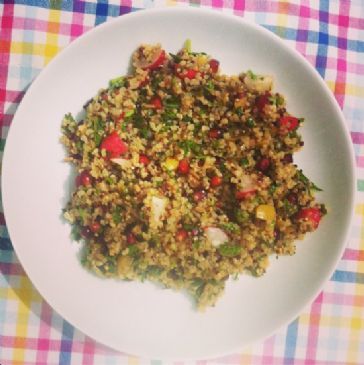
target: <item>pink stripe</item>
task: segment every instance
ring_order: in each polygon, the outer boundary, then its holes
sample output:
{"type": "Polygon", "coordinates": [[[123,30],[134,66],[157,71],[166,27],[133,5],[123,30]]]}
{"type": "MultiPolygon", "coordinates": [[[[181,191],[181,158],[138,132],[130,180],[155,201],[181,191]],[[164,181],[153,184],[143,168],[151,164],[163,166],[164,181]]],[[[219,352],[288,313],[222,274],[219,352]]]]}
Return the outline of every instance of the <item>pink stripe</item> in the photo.
{"type": "Polygon", "coordinates": [[[364,133],[360,132],[351,132],[351,137],[354,144],[364,144],[364,133]]]}
{"type": "Polygon", "coordinates": [[[0,127],[6,126],[9,127],[11,123],[14,116],[13,114],[4,114],[6,115],[2,115],[0,119],[0,127]]]}
{"type": "Polygon", "coordinates": [[[83,348],[82,350],[83,356],[82,364],[88,365],[92,365],[94,363],[95,345],[95,341],[86,336],[85,337],[83,348]]]}
{"type": "Polygon", "coordinates": [[[267,339],[264,341],[263,350],[262,364],[268,364],[272,363],[272,359],[274,358],[274,350],[275,340],[275,336],[271,336],[271,337],[267,339]]]}
{"type": "Polygon", "coordinates": [[[344,294],[332,293],[325,292],[323,296],[323,301],[325,304],[344,305],[350,306],[361,307],[364,305],[364,296],[362,295],[348,295],[344,294]]]}
{"type": "Polygon", "coordinates": [[[343,259],[349,260],[360,261],[364,261],[364,251],[362,250],[346,249],[343,256],[343,259]]]}
{"type": "MultiPolygon", "coordinates": [[[[299,18],[298,29],[309,29],[309,19],[308,19],[310,15],[309,2],[308,0],[303,0],[299,10],[300,17],[299,18]]],[[[307,38],[303,41],[298,41],[296,44],[296,48],[300,53],[304,55],[306,54],[307,46],[307,38]]]]}
{"type": "Polygon", "coordinates": [[[342,1],[339,6],[339,14],[340,14],[338,19],[339,23],[338,32],[338,39],[342,39],[345,44],[338,47],[337,68],[337,76],[335,88],[334,93],[337,100],[341,108],[343,108],[345,97],[345,92],[346,74],[347,66],[346,61],[347,55],[346,48],[348,28],[347,29],[350,10],[350,4],[342,1]]]}
{"type": "Polygon", "coordinates": [[[84,22],[84,13],[74,12],[72,18],[71,34],[71,38],[72,40],[83,34],[84,30],[83,24],[84,22]]]}
{"type": "Polygon", "coordinates": [[[9,102],[16,103],[20,103],[20,102],[25,94],[25,92],[23,91],[19,91],[7,90],[6,93],[6,101],[9,102]]]}
{"type": "Polygon", "coordinates": [[[233,9],[237,12],[241,14],[243,14],[243,12],[245,8],[245,0],[234,0],[233,7],[233,9]]]}
{"type": "Polygon", "coordinates": [[[364,168],[364,156],[360,156],[356,157],[357,166],[361,168],[364,168]]]}
{"type": "Polygon", "coordinates": [[[310,317],[310,321],[308,334],[308,338],[306,356],[305,365],[315,364],[317,345],[319,333],[319,323],[321,312],[322,302],[323,298],[323,294],[321,292],[312,305],[311,310],[310,317]]]}
{"type": "Polygon", "coordinates": [[[220,8],[223,7],[223,1],[221,0],[212,0],[212,6],[216,8],[220,8]]]}
{"type": "Polygon", "coordinates": [[[0,272],[5,275],[22,276],[26,275],[21,265],[17,263],[8,263],[0,262],[0,272]]]}
{"type": "Polygon", "coordinates": [[[48,356],[50,345],[50,330],[52,322],[52,310],[50,306],[44,301],[42,301],[41,306],[40,323],[38,337],[38,348],[36,360],[36,363],[48,363],[48,356]]]}

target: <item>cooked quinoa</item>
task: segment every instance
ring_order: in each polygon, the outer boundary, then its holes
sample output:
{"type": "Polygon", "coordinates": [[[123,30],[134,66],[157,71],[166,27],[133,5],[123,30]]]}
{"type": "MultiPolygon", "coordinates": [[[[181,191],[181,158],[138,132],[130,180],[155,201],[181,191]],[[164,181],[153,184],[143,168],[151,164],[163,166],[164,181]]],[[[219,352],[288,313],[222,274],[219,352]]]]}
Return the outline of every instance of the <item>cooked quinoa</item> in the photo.
{"type": "Polygon", "coordinates": [[[64,211],[64,216],[72,225],[73,238],[84,242],[83,265],[100,275],[130,280],[148,280],[160,283],[167,287],[186,290],[194,297],[199,308],[214,305],[223,291],[227,278],[244,273],[260,276],[265,273],[271,255],[291,255],[295,253],[295,240],[303,238],[306,233],[315,230],[326,211],[325,206],[315,201],[314,192],[320,189],[309,180],[293,161],[292,155],[304,145],[298,130],[303,120],[288,113],[283,95],[273,91],[273,79],[269,76],[257,75],[250,71],[231,76],[220,73],[219,62],[202,52],[191,52],[188,45],[175,55],[169,54],[158,45],[141,45],[132,56],[133,74],[115,78],[84,106],[86,116],[78,122],[69,113],[64,117],[62,125],[62,141],[68,153],[66,160],[72,163],[78,171],[75,190],[64,211]]]}

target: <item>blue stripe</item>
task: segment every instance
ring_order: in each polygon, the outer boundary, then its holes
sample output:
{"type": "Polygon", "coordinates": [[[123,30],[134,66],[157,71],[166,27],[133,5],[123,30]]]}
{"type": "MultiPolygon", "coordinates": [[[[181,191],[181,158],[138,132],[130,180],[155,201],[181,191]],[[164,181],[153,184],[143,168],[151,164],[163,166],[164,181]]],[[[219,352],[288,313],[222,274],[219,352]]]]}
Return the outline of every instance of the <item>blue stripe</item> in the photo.
{"type": "Polygon", "coordinates": [[[311,30],[301,30],[292,28],[288,28],[280,26],[264,25],[265,28],[271,31],[277,35],[285,39],[294,41],[298,40],[304,36],[307,40],[307,42],[311,43],[318,44],[322,41],[327,42],[326,46],[330,46],[338,48],[342,48],[348,50],[356,52],[364,52],[364,43],[363,41],[347,39],[344,43],[342,38],[339,38],[335,36],[326,34],[320,30],[319,32],[311,30]]]}
{"type": "Polygon", "coordinates": [[[73,1],[69,0],[15,0],[14,4],[24,5],[43,8],[48,9],[54,8],[66,11],[86,13],[87,14],[97,14],[102,19],[106,20],[104,2],[107,10],[107,15],[112,16],[116,16],[127,13],[127,12],[139,10],[139,8],[109,4],[104,0],[99,0],[97,4],[90,2],[73,1]],[[97,10],[97,5],[99,7],[97,10]]]}
{"type": "Polygon", "coordinates": [[[332,281],[335,281],[347,283],[355,283],[364,284],[364,273],[358,273],[347,271],[336,270],[331,278],[332,281]]]}
{"type": "Polygon", "coordinates": [[[63,320],[61,345],[59,357],[59,364],[62,365],[69,365],[71,362],[72,344],[74,332],[74,328],[67,322],[63,320]]]}
{"type": "Polygon", "coordinates": [[[295,360],[295,354],[297,342],[298,328],[298,319],[296,319],[288,326],[287,331],[285,346],[284,361],[284,365],[293,365],[295,360]]]}
{"type": "Polygon", "coordinates": [[[9,238],[3,237],[1,237],[0,240],[0,250],[9,251],[13,251],[13,247],[11,242],[9,238]]]}

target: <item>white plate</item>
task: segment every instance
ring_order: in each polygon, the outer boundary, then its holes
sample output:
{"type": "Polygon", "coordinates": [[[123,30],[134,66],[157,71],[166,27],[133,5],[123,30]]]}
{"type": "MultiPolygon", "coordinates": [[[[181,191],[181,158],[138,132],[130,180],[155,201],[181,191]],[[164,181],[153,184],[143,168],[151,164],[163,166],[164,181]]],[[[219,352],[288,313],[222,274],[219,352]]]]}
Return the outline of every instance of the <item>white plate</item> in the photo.
{"type": "Polygon", "coordinates": [[[186,359],[212,357],[239,350],[245,345],[266,336],[298,315],[305,305],[312,301],[325,281],[329,278],[343,251],[352,215],[354,196],[354,162],[352,148],[343,117],[331,93],[314,69],[301,57],[270,32],[236,17],[197,9],[165,9],[139,12],[116,19],[100,26],[75,41],[50,63],[28,90],[14,118],[7,141],[3,166],[3,197],[7,223],[13,245],[24,268],[36,287],[44,297],[65,319],[91,337],[113,348],[130,353],[164,359],[186,359]],[[61,119],[66,112],[78,113],[84,103],[112,78],[127,71],[131,53],[140,43],[159,42],[170,52],[176,52],[187,38],[191,38],[193,49],[207,52],[221,61],[221,69],[226,73],[237,73],[243,70],[251,69],[259,73],[275,75],[276,89],[287,96],[289,112],[307,118],[302,131],[306,145],[296,159],[307,175],[325,190],[318,198],[327,204],[329,212],[317,231],[298,244],[298,253],[293,257],[274,259],[264,278],[256,279],[246,276],[235,282],[229,282],[225,294],[215,307],[203,313],[196,312],[190,300],[181,293],[157,288],[151,284],[99,279],[82,268],[77,257],[78,244],[70,241],[70,227],[61,221],[61,211],[67,199],[71,185],[70,166],[62,162],[65,152],[59,142],[61,119]]]}

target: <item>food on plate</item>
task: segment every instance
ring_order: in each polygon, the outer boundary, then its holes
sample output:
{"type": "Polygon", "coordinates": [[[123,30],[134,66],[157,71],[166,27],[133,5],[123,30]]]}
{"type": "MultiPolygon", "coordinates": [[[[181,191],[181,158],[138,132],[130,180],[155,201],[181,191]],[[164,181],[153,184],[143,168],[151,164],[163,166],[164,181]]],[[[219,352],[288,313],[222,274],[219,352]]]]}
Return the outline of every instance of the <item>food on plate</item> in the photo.
{"type": "Polygon", "coordinates": [[[246,272],[260,277],[267,269],[270,255],[291,255],[295,253],[295,241],[317,229],[326,211],[325,206],[316,201],[314,195],[319,188],[305,176],[293,160],[293,154],[304,145],[298,130],[304,119],[289,114],[284,96],[273,90],[272,76],[258,75],[250,71],[231,76],[221,73],[219,61],[202,52],[192,52],[188,43],[178,54],[170,54],[159,45],[141,45],[132,56],[133,72],[129,75],[116,77],[90,101],[85,106],[85,117],[78,122],[70,113],[64,117],[62,125],[62,141],[68,152],[66,160],[72,163],[77,170],[75,189],[64,211],[64,216],[72,225],[73,239],[85,241],[83,263],[87,268],[103,276],[162,283],[166,287],[185,290],[192,294],[201,309],[214,304],[223,291],[227,279],[246,272]]]}

